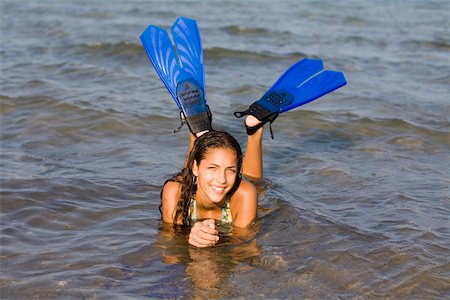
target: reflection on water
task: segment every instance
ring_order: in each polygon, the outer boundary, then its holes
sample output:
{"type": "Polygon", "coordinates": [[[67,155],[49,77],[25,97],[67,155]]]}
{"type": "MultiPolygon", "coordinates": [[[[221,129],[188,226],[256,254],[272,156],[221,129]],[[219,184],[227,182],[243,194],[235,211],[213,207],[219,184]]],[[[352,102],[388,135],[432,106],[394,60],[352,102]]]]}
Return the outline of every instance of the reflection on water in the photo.
{"type": "Polygon", "coordinates": [[[230,275],[235,272],[242,271],[242,268],[237,267],[241,264],[248,266],[254,265],[254,260],[259,258],[259,249],[254,238],[250,238],[255,233],[254,229],[249,232],[241,233],[235,232],[230,236],[226,237],[224,243],[220,243],[215,247],[208,249],[199,249],[188,246],[189,261],[186,266],[185,273],[191,278],[193,285],[190,294],[196,298],[204,298],[233,296],[233,289],[229,287],[228,280],[230,275]]]}
{"type": "MultiPolygon", "coordinates": [[[[200,249],[189,245],[186,238],[189,229],[174,228],[171,224],[162,224],[157,241],[151,245],[122,257],[121,262],[130,270],[157,263],[163,263],[166,270],[177,270],[182,278],[183,294],[189,291],[191,297],[199,299],[229,297],[234,295],[234,290],[228,283],[230,278],[233,274],[251,270],[260,264],[260,251],[255,236],[260,226],[260,221],[248,229],[230,228],[218,228],[220,232],[220,240],[216,246],[204,249],[200,249]],[[161,261],[156,263],[155,259],[161,261]]],[[[153,297],[162,296],[166,297],[172,293],[164,283],[168,281],[164,275],[160,281],[154,282],[149,287],[148,296],[153,297]]],[[[169,277],[176,277],[177,274],[170,273],[169,277]]]]}

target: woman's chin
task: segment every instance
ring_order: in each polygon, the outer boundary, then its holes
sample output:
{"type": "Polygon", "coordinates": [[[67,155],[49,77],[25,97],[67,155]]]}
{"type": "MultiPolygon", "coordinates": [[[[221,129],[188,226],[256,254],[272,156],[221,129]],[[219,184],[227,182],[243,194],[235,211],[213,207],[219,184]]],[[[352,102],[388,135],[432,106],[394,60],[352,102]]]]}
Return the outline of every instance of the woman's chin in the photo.
{"type": "Polygon", "coordinates": [[[210,185],[208,195],[211,201],[215,203],[219,203],[220,202],[225,198],[227,193],[230,190],[226,188],[219,188],[211,186],[210,185]]]}

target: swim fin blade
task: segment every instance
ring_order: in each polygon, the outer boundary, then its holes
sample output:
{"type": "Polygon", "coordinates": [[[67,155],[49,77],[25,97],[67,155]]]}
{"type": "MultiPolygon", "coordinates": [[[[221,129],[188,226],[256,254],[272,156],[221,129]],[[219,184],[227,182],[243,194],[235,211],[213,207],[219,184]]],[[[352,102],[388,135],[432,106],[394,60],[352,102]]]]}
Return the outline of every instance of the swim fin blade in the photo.
{"type": "Polygon", "coordinates": [[[140,38],[146,52],[157,73],[181,110],[181,106],[177,98],[176,91],[176,87],[179,80],[180,70],[180,65],[167,31],[151,24],[141,35],[140,38]]]}
{"type": "Polygon", "coordinates": [[[175,43],[173,45],[170,39],[167,31],[151,24],[141,35],[140,38],[148,56],[159,76],[172,96],[180,110],[181,125],[174,132],[178,131],[186,122],[193,134],[207,130],[212,130],[211,123],[211,114],[206,99],[204,84],[204,72],[203,53],[199,31],[195,20],[179,17],[172,26],[171,31],[175,43]]]}
{"type": "MultiPolygon", "coordinates": [[[[251,135],[258,129],[268,122],[272,123],[277,118],[279,114],[308,103],[345,85],[346,81],[342,72],[324,70],[323,63],[321,60],[305,58],[290,67],[263,96],[262,98],[251,105],[247,110],[240,112],[234,112],[235,116],[239,118],[248,115],[252,115],[262,122],[258,125],[254,127],[247,127],[247,133],[251,135]]],[[[270,127],[272,139],[273,137],[272,127],[270,127]]]]}
{"type": "Polygon", "coordinates": [[[172,26],[171,31],[180,61],[182,68],[194,78],[204,90],[204,69],[203,52],[200,34],[195,20],[182,17],[179,17],[172,26]]]}

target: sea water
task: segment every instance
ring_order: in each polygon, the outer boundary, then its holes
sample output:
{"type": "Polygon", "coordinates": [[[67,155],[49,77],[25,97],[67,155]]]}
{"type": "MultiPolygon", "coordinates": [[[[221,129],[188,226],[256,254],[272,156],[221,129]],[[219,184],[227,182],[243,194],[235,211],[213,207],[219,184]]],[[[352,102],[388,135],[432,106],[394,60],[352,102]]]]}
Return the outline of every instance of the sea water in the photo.
{"type": "Polygon", "coordinates": [[[1,171],[1,260],[0,295],[2,299],[140,299],[153,298],[334,299],[343,298],[442,299],[450,297],[450,6],[448,1],[49,1],[1,1],[1,171]],[[171,133],[179,124],[178,109],[152,67],[139,40],[140,33],[151,23],[168,29],[179,15],[197,19],[201,33],[205,58],[206,93],[215,128],[231,132],[245,148],[246,136],[244,126],[232,113],[245,108],[260,97],[288,67],[304,57],[321,58],[328,69],[344,71],[348,85],[312,103],[281,115],[273,125],[275,140],[266,132],[263,139],[265,181],[259,187],[258,220],[245,234],[224,234],[216,247],[200,250],[187,246],[185,233],[162,225],[158,208],[162,183],[181,168],[188,144],[187,127],[177,134],[171,133]]]}

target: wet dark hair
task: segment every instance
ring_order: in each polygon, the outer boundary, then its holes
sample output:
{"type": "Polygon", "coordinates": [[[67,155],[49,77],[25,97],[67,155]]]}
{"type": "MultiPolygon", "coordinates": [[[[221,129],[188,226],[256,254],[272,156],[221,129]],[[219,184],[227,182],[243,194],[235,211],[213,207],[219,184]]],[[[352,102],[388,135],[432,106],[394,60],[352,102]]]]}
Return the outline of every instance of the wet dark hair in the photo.
{"type": "Polygon", "coordinates": [[[241,180],[241,173],[243,156],[241,148],[236,139],[227,132],[215,131],[211,131],[202,135],[195,140],[193,147],[189,154],[184,168],[170,179],[165,182],[172,181],[181,183],[181,195],[177,205],[174,217],[174,226],[181,215],[182,217],[182,225],[190,225],[190,220],[189,209],[193,198],[197,190],[197,185],[194,183],[195,177],[191,170],[195,161],[198,165],[205,158],[209,150],[223,148],[232,150],[236,154],[237,160],[237,177],[233,186],[226,196],[229,199],[239,187],[241,180]]]}

